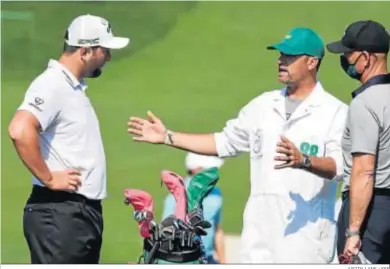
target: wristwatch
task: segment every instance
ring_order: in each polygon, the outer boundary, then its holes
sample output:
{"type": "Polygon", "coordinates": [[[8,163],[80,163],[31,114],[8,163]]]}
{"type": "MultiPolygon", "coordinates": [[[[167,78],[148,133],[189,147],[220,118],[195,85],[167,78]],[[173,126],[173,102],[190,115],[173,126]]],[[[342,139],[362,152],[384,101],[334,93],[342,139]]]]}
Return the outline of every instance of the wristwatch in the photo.
{"type": "Polygon", "coordinates": [[[172,140],[173,132],[171,130],[167,130],[164,143],[168,145],[173,145],[173,138],[172,140]]]}
{"type": "Polygon", "coordinates": [[[351,231],[348,227],[345,232],[346,239],[347,238],[357,235],[361,235],[360,234],[359,230],[355,231],[351,231]]]}
{"type": "Polygon", "coordinates": [[[312,164],[309,156],[305,154],[303,154],[302,165],[301,163],[302,168],[306,168],[306,169],[311,167],[312,164]]]}

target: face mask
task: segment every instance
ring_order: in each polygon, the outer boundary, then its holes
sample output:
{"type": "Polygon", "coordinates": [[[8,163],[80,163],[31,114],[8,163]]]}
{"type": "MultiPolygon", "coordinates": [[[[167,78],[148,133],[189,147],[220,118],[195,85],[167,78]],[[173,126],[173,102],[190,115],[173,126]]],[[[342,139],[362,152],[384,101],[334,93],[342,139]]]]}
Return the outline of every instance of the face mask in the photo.
{"type": "Polygon", "coordinates": [[[356,59],[355,63],[351,64],[348,62],[347,58],[343,55],[340,56],[340,63],[342,68],[345,72],[348,75],[352,78],[360,81],[362,74],[358,73],[356,70],[356,64],[362,54],[356,59]]]}

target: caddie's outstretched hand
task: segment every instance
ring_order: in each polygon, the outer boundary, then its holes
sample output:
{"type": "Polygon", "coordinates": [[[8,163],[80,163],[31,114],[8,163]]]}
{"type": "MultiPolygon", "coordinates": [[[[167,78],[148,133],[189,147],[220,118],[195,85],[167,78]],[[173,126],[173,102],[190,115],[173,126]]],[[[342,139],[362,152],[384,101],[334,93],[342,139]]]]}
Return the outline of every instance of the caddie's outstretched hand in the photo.
{"type": "Polygon", "coordinates": [[[128,126],[127,133],[134,135],[133,139],[138,142],[146,142],[156,144],[160,144],[164,143],[167,130],[166,129],[162,121],[157,117],[150,111],[147,111],[147,119],[143,119],[138,117],[130,117],[127,123],[127,128],[128,126]]]}

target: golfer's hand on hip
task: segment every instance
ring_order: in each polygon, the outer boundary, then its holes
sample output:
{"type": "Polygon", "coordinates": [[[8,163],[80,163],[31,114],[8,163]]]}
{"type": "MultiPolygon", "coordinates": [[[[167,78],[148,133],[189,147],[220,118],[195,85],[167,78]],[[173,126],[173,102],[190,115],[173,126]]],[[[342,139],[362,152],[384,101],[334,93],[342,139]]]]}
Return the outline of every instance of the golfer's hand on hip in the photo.
{"type": "Polygon", "coordinates": [[[128,126],[127,132],[134,135],[133,140],[140,142],[146,142],[156,144],[160,144],[164,143],[167,130],[161,120],[155,116],[152,112],[148,111],[147,114],[148,118],[144,119],[137,117],[131,117],[127,123],[127,128],[128,126]]]}
{"type": "Polygon", "coordinates": [[[81,181],[80,177],[81,175],[80,171],[78,171],[74,169],[65,169],[67,170],[59,171],[55,171],[51,172],[52,176],[51,180],[45,185],[50,189],[55,190],[72,191],[76,191],[81,185],[81,181]]]}

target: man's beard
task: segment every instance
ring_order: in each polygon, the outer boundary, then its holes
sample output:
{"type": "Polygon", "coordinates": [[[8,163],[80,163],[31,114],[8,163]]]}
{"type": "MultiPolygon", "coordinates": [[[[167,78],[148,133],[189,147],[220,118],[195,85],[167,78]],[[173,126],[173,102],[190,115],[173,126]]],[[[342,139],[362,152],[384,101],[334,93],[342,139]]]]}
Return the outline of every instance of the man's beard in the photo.
{"type": "Polygon", "coordinates": [[[89,75],[85,77],[90,78],[95,78],[99,77],[102,73],[102,72],[101,68],[97,68],[89,75]]]}

